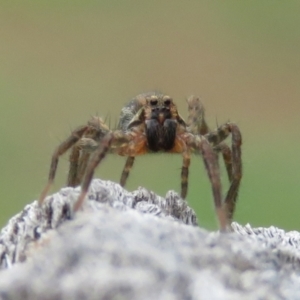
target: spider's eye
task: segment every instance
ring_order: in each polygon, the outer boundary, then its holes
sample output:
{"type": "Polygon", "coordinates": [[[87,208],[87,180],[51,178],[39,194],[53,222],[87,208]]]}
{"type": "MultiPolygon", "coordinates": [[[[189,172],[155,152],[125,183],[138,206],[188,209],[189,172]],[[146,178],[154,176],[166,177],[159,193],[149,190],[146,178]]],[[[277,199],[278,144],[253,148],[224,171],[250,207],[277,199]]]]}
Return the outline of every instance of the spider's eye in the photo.
{"type": "Polygon", "coordinates": [[[171,104],[171,100],[170,99],[166,99],[164,102],[165,105],[168,106],[171,104]]]}
{"type": "Polygon", "coordinates": [[[151,106],[156,106],[158,104],[158,100],[152,99],[150,101],[151,106]]]}

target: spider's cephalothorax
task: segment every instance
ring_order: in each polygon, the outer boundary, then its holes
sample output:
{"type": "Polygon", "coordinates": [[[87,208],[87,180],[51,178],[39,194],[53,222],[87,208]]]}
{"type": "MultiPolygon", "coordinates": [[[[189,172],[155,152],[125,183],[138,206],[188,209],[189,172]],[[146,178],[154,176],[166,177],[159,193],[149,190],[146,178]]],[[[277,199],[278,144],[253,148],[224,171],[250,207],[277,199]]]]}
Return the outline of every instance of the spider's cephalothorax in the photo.
{"type": "Polygon", "coordinates": [[[172,149],[174,145],[176,134],[177,122],[175,118],[173,117],[171,109],[172,109],[172,100],[169,98],[162,99],[155,97],[147,103],[147,109],[145,109],[145,119],[146,133],[148,145],[149,149],[156,152],[161,150],[166,151],[172,149]]]}
{"type": "Polygon", "coordinates": [[[174,147],[177,129],[178,124],[185,125],[183,121],[178,114],[177,109],[171,97],[163,94],[152,92],[154,93],[142,94],[137,97],[139,104],[136,108],[130,104],[123,109],[121,114],[119,127],[125,131],[127,131],[138,125],[144,127],[144,129],[147,141],[147,146],[149,150],[154,152],[161,151],[166,151],[170,150],[174,147]],[[127,122],[129,116],[134,116],[127,122]],[[132,109],[131,114],[127,111],[132,109]]]}
{"type": "Polygon", "coordinates": [[[75,205],[74,210],[78,210],[82,205],[94,173],[95,169],[107,153],[116,153],[127,158],[121,177],[120,184],[124,186],[134,162],[136,156],[152,152],[161,152],[178,153],[182,155],[183,159],[181,174],[181,197],[186,198],[188,183],[188,173],[191,153],[198,153],[202,156],[212,188],[216,212],[221,229],[225,230],[232,219],[242,174],[241,157],[241,135],[237,126],[233,123],[225,123],[212,132],[207,125],[204,116],[204,109],[198,97],[192,96],[188,98],[188,117],[186,123],[180,115],[171,97],[158,92],[151,92],[138,95],[122,108],[118,126],[116,130],[110,130],[100,117],[93,117],[86,126],[81,126],[74,130],[70,136],[58,146],[52,157],[48,183],[40,197],[40,204],[42,203],[54,179],[59,156],[71,148],[70,159],[70,167],[67,185],[74,186],[81,184],[82,190],[78,200],[75,205]],[[218,152],[222,154],[230,183],[228,191],[222,200],[219,166],[217,156],[218,152]],[[223,142],[231,133],[232,143],[231,149],[223,142]]]}

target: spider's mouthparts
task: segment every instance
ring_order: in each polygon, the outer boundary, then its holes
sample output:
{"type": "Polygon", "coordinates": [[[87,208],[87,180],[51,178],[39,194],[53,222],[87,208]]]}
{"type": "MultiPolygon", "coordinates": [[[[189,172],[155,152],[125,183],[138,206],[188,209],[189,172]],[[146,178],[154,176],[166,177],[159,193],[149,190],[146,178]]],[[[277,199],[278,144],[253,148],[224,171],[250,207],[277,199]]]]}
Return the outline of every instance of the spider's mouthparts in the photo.
{"type": "Polygon", "coordinates": [[[165,120],[165,116],[164,113],[159,113],[158,116],[158,121],[162,126],[165,120]]]}

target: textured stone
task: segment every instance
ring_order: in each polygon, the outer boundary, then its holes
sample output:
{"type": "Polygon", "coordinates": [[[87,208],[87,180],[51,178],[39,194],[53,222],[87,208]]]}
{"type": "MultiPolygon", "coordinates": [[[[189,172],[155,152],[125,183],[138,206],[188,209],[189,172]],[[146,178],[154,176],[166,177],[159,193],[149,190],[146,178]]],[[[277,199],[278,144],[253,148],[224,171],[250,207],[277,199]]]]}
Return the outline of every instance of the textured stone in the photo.
{"type": "Polygon", "coordinates": [[[234,232],[223,234],[216,232],[208,232],[198,227],[194,211],[174,192],[168,192],[166,198],[162,198],[142,188],[131,193],[124,190],[117,184],[108,181],[94,180],[83,210],[72,216],[72,208],[80,189],[65,188],[47,198],[43,207],[38,207],[37,202],[27,205],[22,212],[11,219],[0,235],[0,299],[153,299],[157,300],[165,299],[300,299],[300,271],[299,232],[286,232],[275,227],[265,228],[253,228],[249,225],[243,226],[236,223],[231,224],[234,232]]]}

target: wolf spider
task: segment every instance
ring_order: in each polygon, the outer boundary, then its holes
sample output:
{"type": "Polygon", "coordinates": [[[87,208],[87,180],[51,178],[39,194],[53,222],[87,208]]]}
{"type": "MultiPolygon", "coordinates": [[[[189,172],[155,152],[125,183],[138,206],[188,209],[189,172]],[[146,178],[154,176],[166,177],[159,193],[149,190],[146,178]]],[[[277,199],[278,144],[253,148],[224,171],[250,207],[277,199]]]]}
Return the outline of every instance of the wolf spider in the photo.
{"type": "Polygon", "coordinates": [[[74,207],[74,211],[78,210],[82,205],[97,166],[108,153],[114,153],[127,157],[120,181],[121,186],[124,186],[134,162],[136,156],[148,153],[158,152],[177,153],[182,154],[183,160],[181,172],[181,197],[185,198],[187,194],[190,159],[192,152],[201,154],[211,184],[216,212],[220,228],[223,232],[232,220],[242,174],[241,157],[241,135],[238,127],[233,123],[225,123],[212,132],[207,125],[204,116],[204,109],[199,99],[194,96],[188,97],[188,118],[186,122],[179,114],[176,106],[171,97],[157,92],[151,92],[138,95],[122,109],[117,130],[110,130],[101,118],[93,117],[86,125],[76,128],[67,139],[58,146],[52,156],[48,182],[40,197],[39,201],[41,205],[54,179],[59,157],[71,148],[70,165],[68,176],[67,185],[74,187],[81,184],[81,193],[74,207]],[[220,175],[217,154],[222,153],[228,176],[230,182],[230,186],[224,199],[222,200],[220,175]],[[231,148],[223,142],[231,132],[232,144],[231,148]]]}

